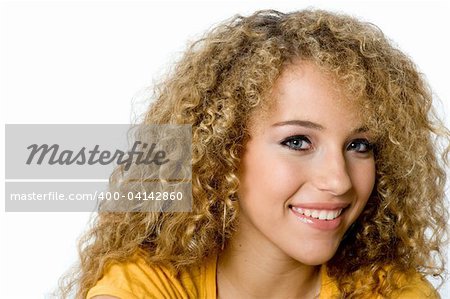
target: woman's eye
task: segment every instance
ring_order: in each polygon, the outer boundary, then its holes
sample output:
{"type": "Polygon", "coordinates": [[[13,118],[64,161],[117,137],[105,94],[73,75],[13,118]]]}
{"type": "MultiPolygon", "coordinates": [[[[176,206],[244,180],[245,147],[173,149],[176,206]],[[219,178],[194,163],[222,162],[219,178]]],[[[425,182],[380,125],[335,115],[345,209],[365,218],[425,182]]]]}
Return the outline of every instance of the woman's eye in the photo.
{"type": "Polygon", "coordinates": [[[280,143],[283,145],[288,147],[289,149],[301,151],[308,150],[311,146],[311,144],[307,137],[301,135],[299,136],[295,136],[289,137],[282,142],[280,143]]]}
{"type": "Polygon", "coordinates": [[[366,153],[372,151],[374,145],[367,140],[365,139],[356,139],[351,142],[348,147],[349,150],[353,150],[360,153],[366,153]]]}

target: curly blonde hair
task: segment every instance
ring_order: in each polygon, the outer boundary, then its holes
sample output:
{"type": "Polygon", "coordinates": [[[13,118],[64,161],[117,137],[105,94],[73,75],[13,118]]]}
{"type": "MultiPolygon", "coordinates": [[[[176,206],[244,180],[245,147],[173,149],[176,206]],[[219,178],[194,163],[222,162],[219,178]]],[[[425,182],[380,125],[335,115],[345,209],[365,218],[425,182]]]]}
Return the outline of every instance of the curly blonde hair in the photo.
{"type": "Polygon", "coordinates": [[[438,117],[432,105],[432,94],[422,75],[412,61],[389,41],[377,27],[348,16],[319,10],[306,10],[287,14],[271,10],[257,12],[247,17],[237,16],[218,26],[188,48],[184,55],[164,81],[155,88],[155,100],[146,113],[144,124],[192,124],[192,186],[193,204],[191,213],[157,212],[99,213],[79,244],[80,263],[76,271],[64,279],[61,290],[64,297],[75,288],[77,298],[84,298],[88,290],[101,278],[103,269],[113,261],[126,261],[138,251],[149,263],[169,265],[176,270],[200,262],[209,255],[220,251],[223,244],[233,233],[238,217],[237,191],[239,187],[238,172],[241,154],[248,134],[248,123],[253,112],[266,109],[271,103],[267,95],[284,68],[298,59],[311,61],[327,72],[332,74],[357,101],[367,125],[378,137],[375,150],[376,184],[364,212],[347,232],[335,256],[327,264],[329,273],[337,282],[343,297],[354,298],[375,292],[388,297],[397,287],[394,275],[414,270],[427,275],[443,276],[444,268],[443,246],[447,238],[446,228],[448,213],[445,204],[446,167],[449,149],[448,142],[450,134],[438,117]],[[381,284],[379,276],[386,274],[385,280],[381,284]],[[385,273],[386,265],[390,267],[389,273],[385,273]]]}

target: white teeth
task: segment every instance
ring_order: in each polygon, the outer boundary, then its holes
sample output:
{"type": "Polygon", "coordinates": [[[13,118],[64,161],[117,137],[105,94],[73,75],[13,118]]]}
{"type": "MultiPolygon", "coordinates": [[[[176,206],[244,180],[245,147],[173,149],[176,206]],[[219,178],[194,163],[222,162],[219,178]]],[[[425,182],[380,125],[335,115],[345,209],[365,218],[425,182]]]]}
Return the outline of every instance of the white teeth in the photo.
{"type": "Polygon", "coordinates": [[[297,220],[298,218],[301,222],[306,223],[312,223],[312,221],[310,219],[297,217],[297,220]]]}
{"type": "Polygon", "coordinates": [[[329,213],[325,210],[321,210],[319,214],[319,218],[318,216],[319,219],[323,220],[327,219],[327,214],[329,213]]]}
{"type": "Polygon", "coordinates": [[[343,209],[335,210],[314,210],[304,209],[296,207],[292,207],[292,209],[296,211],[297,213],[302,214],[306,216],[322,220],[332,220],[336,218],[341,214],[343,209]]]}
{"type": "Polygon", "coordinates": [[[331,212],[331,211],[327,213],[327,217],[326,218],[327,220],[331,220],[337,217],[337,215],[336,217],[338,211],[331,212]]]}

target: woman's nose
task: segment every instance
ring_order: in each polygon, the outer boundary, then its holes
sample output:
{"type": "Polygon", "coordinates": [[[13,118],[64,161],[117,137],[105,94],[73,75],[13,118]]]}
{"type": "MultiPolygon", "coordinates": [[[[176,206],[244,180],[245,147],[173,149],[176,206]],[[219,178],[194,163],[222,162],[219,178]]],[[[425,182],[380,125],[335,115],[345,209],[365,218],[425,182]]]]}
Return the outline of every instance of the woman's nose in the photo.
{"type": "Polygon", "coordinates": [[[319,190],[328,192],[335,196],[342,195],[349,191],[352,187],[352,182],[349,173],[348,167],[346,162],[345,157],[341,151],[331,151],[321,156],[318,156],[319,163],[317,165],[315,173],[315,185],[319,190]]]}

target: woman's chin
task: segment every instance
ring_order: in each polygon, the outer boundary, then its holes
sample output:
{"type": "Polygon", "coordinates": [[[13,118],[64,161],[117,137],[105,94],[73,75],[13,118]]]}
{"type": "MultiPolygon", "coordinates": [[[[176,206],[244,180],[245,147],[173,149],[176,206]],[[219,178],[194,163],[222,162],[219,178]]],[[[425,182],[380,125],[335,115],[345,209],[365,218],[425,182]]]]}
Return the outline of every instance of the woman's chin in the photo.
{"type": "Polygon", "coordinates": [[[321,265],[326,263],[333,258],[337,250],[338,246],[334,246],[326,247],[323,246],[319,247],[314,248],[309,248],[306,250],[299,250],[295,253],[291,255],[292,258],[303,264],[313,266],[321,265]],[[301,254],[297,253],[301,252],[301,254]]]}
{"type": "Polygon", "coordinates": [[[311,266],[316,266],[324,264],[328,262],[333,256],[333,254],[329,255],[317,255],[305,257],[300,258],[302,259],[296,259],[303,264],[311,266]]]}

